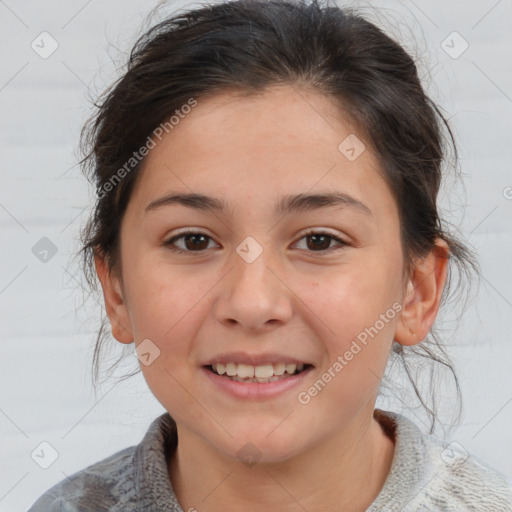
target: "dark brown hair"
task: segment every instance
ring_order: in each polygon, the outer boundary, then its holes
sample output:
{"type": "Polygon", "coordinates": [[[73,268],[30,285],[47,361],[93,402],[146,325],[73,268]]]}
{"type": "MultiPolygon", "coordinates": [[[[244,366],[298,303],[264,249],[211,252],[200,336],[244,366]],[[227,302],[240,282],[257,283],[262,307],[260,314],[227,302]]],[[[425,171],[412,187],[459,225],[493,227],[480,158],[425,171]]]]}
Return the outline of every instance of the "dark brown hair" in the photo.
{"type": "MultiPolygon", "coordinates": [[[[443,303],[448,300],[454,268],[467,277],[479,268],[471,251],[444,228],[438,212],[437,199],[445,160],[449,153],[457,163],[457,149],[449,124],[422,88],[414,61],[401,45],[352,9],[321,5],[320,1],[237,0],[203,7],[177,14],[158,23],[139,38],[132,50],[124,74],[103,95],[95,113],[84,127],[81,142],[84,153],[83,170],[98,192],[93,213],[82,232],[81,256],[88,285],[95,291],[98,285],[93,259],[95,250],[105,256],[112,272],[118,271],[120,223],[134,187],[141,164],[136,162],[112,188],[106,185],[142,146],[156,127],[193,98],[197,100],[228,91],[250,95],[275,85],[289,85],[299,90],[307,88],[329,96],[355,124],[380,160],[383,176],[391,188],[399,209],[405,276],[410,271],[414,258],[428,254],[438,237],[446,241],[450,251],[449,277],[443,295],[443,303]]],[[[434,360],[452,372],[460,404],[460,392],[457,379],[441,341],[432,328],[431,337],[413,348],[395,344],[392,356],[400,360],[419,400],[431,417],[433,428],[436,417],[434,387],[429,387],[430,402],[418,389],[413,376],[414,365],[424,373],[426,360],[434,360]],[[412,355],[418,356],[413,364],[408,363],[412,355]]],[[[94,381],[96,385],[103,342],[109,337],[106,320],[103,316],[93,356],[94,381]]]]}

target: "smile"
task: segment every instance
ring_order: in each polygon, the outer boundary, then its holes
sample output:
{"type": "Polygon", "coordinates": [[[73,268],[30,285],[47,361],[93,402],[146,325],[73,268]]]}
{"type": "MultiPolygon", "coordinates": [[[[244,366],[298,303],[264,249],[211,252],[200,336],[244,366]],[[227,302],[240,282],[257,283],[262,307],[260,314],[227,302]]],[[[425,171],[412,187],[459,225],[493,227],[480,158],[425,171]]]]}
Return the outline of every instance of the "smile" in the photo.
{"type": "Polygon", "coordinates": [[[234,381],[240,382],[257,383],[267,383],[285,379],[302,372],[309,365],[288,363],[280,363],[260,365],[256,366],[245,364],[239,364],[230,362],[225,364],[218,363],[209,366],[208,368],[217,375],[226,377],[234,381]]]}

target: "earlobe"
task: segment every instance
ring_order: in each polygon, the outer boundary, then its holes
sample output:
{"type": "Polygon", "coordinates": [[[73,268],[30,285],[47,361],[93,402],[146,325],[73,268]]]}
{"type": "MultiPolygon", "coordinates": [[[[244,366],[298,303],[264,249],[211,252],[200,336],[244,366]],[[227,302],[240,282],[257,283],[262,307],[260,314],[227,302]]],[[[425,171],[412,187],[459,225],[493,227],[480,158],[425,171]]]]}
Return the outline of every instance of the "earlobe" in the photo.
{"type": "Polygon", "coordinates": [[[102,287],[106,312],[111,324],[112,334],[117,341],[127,344],[132,343],[134,340],[127,308],[124,298],[120,278],[109,270],[106,258],[95,252],[94,260],[96,271],[102,287]]]}
{"type": "Polygon", "coordinates": [[[403,308],[395,332],[394,340],[403,345],[413,345],[424,340],[434,322],[438,312],[444,287],[446,282],[449,256],[448,246],[444,240],[438,239],[432,251],[425,257],[418,260],[415,265],[408,282],[403,302],[403,308]]]}

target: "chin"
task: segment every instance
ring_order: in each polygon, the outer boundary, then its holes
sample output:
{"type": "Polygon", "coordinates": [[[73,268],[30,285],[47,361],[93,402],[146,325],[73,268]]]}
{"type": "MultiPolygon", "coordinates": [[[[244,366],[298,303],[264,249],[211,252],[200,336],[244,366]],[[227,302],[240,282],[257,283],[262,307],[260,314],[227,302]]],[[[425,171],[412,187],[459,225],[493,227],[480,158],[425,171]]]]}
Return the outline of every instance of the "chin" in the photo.
{"type": "Polygon", "coordinates": [[[281,463],[291,459],[301,453],[304,448],[303,441],[293,431],[282,426],[276,427],[276,422],[268,423],[258,423],[258,430],[255,430],[255,423],[253,419],[246,428],[231,429],[227,429],[234,437],[227,440],[224,435],[222,446],[217,446],[218,450],[224,452],[227,457],[238,460],[250,467],[256,463],[260,464],[272,464],[281,463]]]}

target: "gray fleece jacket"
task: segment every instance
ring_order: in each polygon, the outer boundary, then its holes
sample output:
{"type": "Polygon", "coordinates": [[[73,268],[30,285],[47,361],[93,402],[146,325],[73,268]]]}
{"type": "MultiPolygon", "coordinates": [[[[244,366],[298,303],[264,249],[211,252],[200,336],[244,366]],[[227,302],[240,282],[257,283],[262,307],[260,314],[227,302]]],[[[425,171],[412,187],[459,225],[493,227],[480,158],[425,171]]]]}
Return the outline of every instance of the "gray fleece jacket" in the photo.
{"type": "MultiPolygon", "coordinates": [[[[512,512],[512,483],[504,476],[467,452],[458,443],[449,443],[422,433],[418,427],[404,416],[376,409],[376,417],[384,428],[395,440],[395,452],[390,472],[381,492],[366,512],[436,512],[512,512]]],[[[49,489],[32,506],[28,512],[186,512],[180,506],[174,493],[168,474],[168,457],[172,457],[177,444],[177,435],[175,422],[168,413],[164,413],[153,421],[139,445],[129,447],[79,471],[49,489]]]]}

